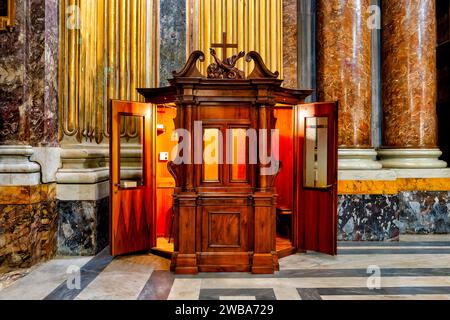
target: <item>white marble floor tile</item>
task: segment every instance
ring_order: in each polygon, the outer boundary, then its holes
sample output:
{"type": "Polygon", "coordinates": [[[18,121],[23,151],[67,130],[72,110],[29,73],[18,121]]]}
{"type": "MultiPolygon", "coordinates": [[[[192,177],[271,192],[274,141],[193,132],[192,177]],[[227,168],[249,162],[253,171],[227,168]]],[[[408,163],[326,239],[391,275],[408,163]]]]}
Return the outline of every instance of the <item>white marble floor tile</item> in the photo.
{"type": "Polygon", "coordinates": [[[93,257],[85,257],[67,258],[59,257],[44,264],[26,276],[13,283],[12,285],[0,291],[0,300],[42,300],[62,283],[68,279],[68,268],[72,266],[82,267],[93,257]]]}
{"type": "Polygon", "coordinates": [[[350,250],[368,250],[385,249],[394,251],[399,250],[406,250],[404,249],[411,250],[416,250],[437,249],[442,250],[446,249],[450,249],[450,246],[417,246],[399,247],[385,246],[379,245],[381,246],[350,246],[342,247],[339,249],[350,250]]]}
{"type": "Polygon", "coordinates": [[[143,255],[139,256],[133,256],[119,257],[115,259],[77,296],[76,300],[135,300],[137,298],[150,277],[157,264],[155,257],[150,255],[143,255]]]}
{"type": "MultiPolygon", "coordinates": [[[[239,279],[221,279],[217,278],[211,279],[202,279],[202,289],[225,289],[229,288],[240,289],[248,289],[273,288],[277,287],[288,288],[350,288],[357,287],[366,288],[368,278],[354,277],[342,277],[336,278],[331,277],[327,278],[290,278],[268,279],[263,279],[266,281],[261,281],[262,279],[243,278],[239,279]]],[[[387,277],[381,279],[381,287],[442,287],[450,286],[450,277],[387,277]]]]}

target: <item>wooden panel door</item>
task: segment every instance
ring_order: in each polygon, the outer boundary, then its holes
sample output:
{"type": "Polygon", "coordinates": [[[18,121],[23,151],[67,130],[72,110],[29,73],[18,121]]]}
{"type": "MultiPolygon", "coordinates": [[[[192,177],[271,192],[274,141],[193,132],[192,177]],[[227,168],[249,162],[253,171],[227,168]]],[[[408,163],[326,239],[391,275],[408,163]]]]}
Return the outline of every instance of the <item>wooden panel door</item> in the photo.
{"type": "Polygon", "coordinates": [[[110,107],[110,200],[110,251],[113,256],[148,250],[156,245],[156,225],[155,221],[156,205],[155,164],[156,109],[152,104],[121,101],[112,101],[110,107]]]}
{"type": "Polygon", "coordinates": [[[332,255],[337,254],[337,120],[337,103],[315,103],[296,106],[294,110],[295,114],[294,121],[294,150],[297,155],[295,163],[295,203],[294,216],[296,233],[295,240],[297,248],[301,251],[315,251],[332,255]]]}

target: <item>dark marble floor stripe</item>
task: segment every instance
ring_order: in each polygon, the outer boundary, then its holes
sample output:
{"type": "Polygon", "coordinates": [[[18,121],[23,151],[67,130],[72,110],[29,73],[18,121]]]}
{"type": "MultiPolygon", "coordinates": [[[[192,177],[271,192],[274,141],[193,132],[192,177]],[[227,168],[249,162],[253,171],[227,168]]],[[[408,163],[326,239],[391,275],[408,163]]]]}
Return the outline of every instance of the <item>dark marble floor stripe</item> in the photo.
{"type": "MultiPolygon", "coordinates": [[[[203,278],[251,278],[255,279],[260,278],[316,278],[339,277],[366,277],[370,275],[367,271],[367,269],[291,269],[287,270],[282,270],[272,275],[255,275],[248,273],[201,273],[197,275],[175,275],[176,278],[194,279],[203,278]]],[[[382,268],[381,273],[383,277],[423,277],[450,276],[450,268],[382,268]]]]}
{"type": "Polygon", "coordinates": [[[219,300],[220,297],[232,297],[237,296],[250,297],[254,297],[258,300],[277,300],[273,289],[201,289],[200,292],[199,300],[219,300]]]}
{"type": "Polygon", "coordinates": [[[423,294],[427,295],[432,294],[446,294],[450,295],[450,287],[388,287],[379,289],[371,290],[367,288],[360,288],[357,287],[353,288],[323,288],[317,289],[319,294],[322,296],[345,295],[416,295],[423,294]]]}
{"type": "Polygon", "coordinates": [[[450,246],[450,242],[440,241],[415,242],[380,242],[360,241],[351,241],[347,242],[338,242],[338,248],[345,247],[378,247],[376,246],[385,247],[417,247],[430,246],[437,247],[450,246]]]}
{"type": "Polygon", "coordinates": [[[450,249],[411,249],[396,249],[395,250],[391,249],[338,249],[338,255],[354,255],[387,254],[430,254],[428,255],[435,254],[450,254],[450,249]]]}
{"type": "Polygon", "coordinates": [[[152,272],[152,273],[149,279],[141,292],[138,297],[138,300],[167,300],[175,278],[174,274],[172,272],[163,270],[156,270],[152,272]]]}
{"type": "Polygon", "coordinates": [[[81,280],[81,284],[80,289],[68,289],[66,280],[62,283],[52,292],[48,296],[43,299],[46,300],[73,300],[110,264],[113,259],[113,257],[109,255],[109,248],[105,248],[103,251],[93,258],[80,269],[81,280]]]}
{"type": "Polygon", "coordinates": [[[298,288],[297,290],[302,300],[322,300],[322,299],[317,289],[305,288],[298,288]]]}

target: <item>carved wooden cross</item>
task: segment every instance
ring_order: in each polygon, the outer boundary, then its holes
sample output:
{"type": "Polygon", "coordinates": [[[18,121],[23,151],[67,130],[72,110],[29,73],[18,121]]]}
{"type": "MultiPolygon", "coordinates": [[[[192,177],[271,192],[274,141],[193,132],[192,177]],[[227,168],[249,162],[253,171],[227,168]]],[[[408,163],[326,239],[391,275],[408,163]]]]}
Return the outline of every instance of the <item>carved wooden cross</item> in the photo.
{"type": "Polygon", "coordinates": [[[222,42],[224,43],[217,43],[211,44],[211,47],[214,48],[222,48],[223,56],[223,60],[227,59],[226,58],[226,50],[229,48],[238,48],[238,44],[227,44],[227,36],[226,32],[223,32],[222,38],[222,42]]]}

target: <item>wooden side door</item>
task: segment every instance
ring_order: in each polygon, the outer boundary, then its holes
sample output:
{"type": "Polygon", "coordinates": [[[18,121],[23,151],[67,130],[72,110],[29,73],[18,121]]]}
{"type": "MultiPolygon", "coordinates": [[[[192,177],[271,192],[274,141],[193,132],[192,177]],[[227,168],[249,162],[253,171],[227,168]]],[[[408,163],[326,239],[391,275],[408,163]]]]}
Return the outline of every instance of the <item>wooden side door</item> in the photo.
{"type": "Polygon", "coordinates": [[[296,156],[294,165],[295,197],[294,211],[295,229],[295,244],[299,251],[315,251],[332,255],[337,255],[337,134],[337,103],[315,103],[296,106],[294,110],[294,148],[296,156]]]}
{"type": "Polygon", "coordinates": [[[155,168],[156,108],[153,104],[123,101],[111,101],[110,106],[110,200],[110,251],[113,256],[148,250],[156,245],[156,189],[155,168]]]}

